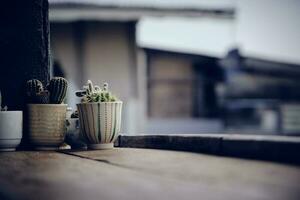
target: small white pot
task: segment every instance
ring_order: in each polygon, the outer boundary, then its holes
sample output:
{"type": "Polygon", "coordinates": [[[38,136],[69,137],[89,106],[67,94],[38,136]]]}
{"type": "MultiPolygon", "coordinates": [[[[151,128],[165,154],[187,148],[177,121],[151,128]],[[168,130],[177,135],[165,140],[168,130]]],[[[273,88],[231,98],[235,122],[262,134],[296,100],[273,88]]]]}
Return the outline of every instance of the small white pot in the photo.
{"type": "Polygon", "coordinates": [[[23,112],[21,111],[1,111],[0,114],[0,151],[14,151],[19,144],[20,144],[22,137],[23,116],[23,112]]]}
{"type": "Polygon", "coordinates": [[[28,104],[29,130],[29,136],[30,142],[34,145],[36,149],[41,150],[56,150],[64,141],[66,130],[66,116],[67,104],[28,104]]]}
{"type": "Polygon", "coordinates": [[[85,103],[77,104],[79,114],[81,133],[83,137],[86,141],[90,149],[109,149],[113,148],[113,145],[119,134],[121,126],[122,102],[118,101],[119,102],[112,102],[90,103],[85,103]]]}

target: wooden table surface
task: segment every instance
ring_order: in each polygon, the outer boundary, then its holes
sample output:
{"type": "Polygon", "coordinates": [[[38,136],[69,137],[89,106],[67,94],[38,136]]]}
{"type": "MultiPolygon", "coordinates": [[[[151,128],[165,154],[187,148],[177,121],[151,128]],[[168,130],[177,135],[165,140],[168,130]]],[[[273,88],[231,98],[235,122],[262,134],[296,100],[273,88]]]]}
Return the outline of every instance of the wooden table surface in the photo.
{"type": "Polygon", "coordinates": [[[47,200],[52,199],[77,200],[87,200],[91,199],[112,200],[120,199],[124,200],[181,199],[201,199],[205,200],[214,199],[244,200],[251,199],[264,199],[277,200],[300,199],[300,167],[269,162],[213,156],[202,154],[160,150],[125,148],[117,148],[112,150],[71,152],[12,152],[0,153],[0,199],[24,199],[33,200],[38,199],[47,200]]]}

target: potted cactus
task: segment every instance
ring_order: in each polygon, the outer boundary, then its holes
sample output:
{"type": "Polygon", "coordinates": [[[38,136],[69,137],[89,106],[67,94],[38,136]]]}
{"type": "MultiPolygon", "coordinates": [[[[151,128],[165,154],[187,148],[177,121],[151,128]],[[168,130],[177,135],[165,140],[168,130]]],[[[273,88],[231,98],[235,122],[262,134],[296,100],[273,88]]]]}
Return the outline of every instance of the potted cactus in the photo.
{"type": "Polygon", "coordinates": [[[93,83],[89,80],[83,90],[76,92],[77,96],[82,98],[81,103],[77,104],[79,116],[81,132],[82,136],[90,149],[108,149],[113,148],[114,141],[116,140],[120,131],[121,123],[122,101],[118,100],[108,89],[108,85],[109,84],[105,83],[102,89],[98,86],[93,86],[93,83]]]}
{"type": "Polygon", "coordinates": [[[65,78],[59,77],[54,77],[47,86],[44,88],[43,84],[39,80],[33,79],[28,81],[26,85],[28,101],[29,135],[30,143],[34,145],[36,149],[43,150],[52,150],[57,149],[63,142],[65,137],[66,127],[65,123],[66,119],[67,105],[63,103],[67,91],[68,83],[65,78]]]}
{"type": "Polygon", "coordinates": [[[3,109],[2,106],[2,99],[1,90],[0,93],[0,151],[14,151],[19,144],[20,144],[22,137],[23,114],[22,111],[8,111],[8,109],[6,105],[3,109]]]}

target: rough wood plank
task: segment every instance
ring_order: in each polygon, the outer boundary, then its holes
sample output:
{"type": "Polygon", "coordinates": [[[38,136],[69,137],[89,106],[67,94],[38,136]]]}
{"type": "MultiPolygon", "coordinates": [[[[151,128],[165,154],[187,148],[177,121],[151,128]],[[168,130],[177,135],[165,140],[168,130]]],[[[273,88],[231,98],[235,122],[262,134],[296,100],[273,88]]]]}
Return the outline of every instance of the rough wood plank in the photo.
{"type": "Polygon", "coordinates": [[[0,199],[45,199],[62,199],[66,200],[87,199],[122,199],[126,200],[145,199],[197,199],[201,198],[206,199],[278,199],[299,199],[300,188],[299,184],[300,176],[300,170],[296,167],[263,162],[248,161],[239,159],[233,159],[197,154],[156,150],[134,149],[118,149],[102,151],[89,151],[73,153],[72,156],[58,153],[36,152],[17,152],[0,154],[0,199]]]}
{"type": "MultiPolygon", "coordinates": [[[[198,192],[194,195],[189,194],[183,199],[193,199],[201,197],[205,199],[213,198],[214,199],[222,198],[220,199],[300,199],[300,168],[296,167],[267,162],[228,158],[199,154],[180,152],[143,149],[121,148],[112,150],[100,151],[67,152],[69,154],[90,159],[122,168],[131,170],[142,173],[144,175],[150,175],[165,180],[171,180],[173,186],[178,181],[182,183],[184,188],[177,189],[175,196],[181,194],[187,187],[191,188],[195,187],[198,192]]],[[[149,194],[145,190],[145,196],[149,194]]]]}
{"type": "Polygon", "coordinates": [[[160,149],[177,150],[193,152],[207,153],[226,156],[232,156],[236,157],[257,159],[274,161],[279,162],[291,163],[299,165],[300,163],[300,156],[297,155],[300,150],[300,137],[284,136],[256,135],[226,134],[182,134],[180,135],[139,135],[135,136],[121,135],[119,138],[119,147],[143,148],[160,149]]]}
{"type": "Polygon", "coordinates": [[[246,135],[242,136],[237,134],[238,135],[226,135],[222,140],[221,154],[227,156],[231,156],[249,158],[256,159],[269,160],[278,162],[282,162],[291,163],[299,165],[300,163],[300,158],[299,154],[300,148],[300,137],[282,136],[252,136],[246,135]]]}
{"type": "Polygon", "coordinates": [[[195,152],[218,154],[220,150],[221,140],[222,136],[218,134],[196,135],[183,134],[181,135],[139,135],[131,136],[123,135],[119,136],[119,146],[122,147],[145,148],[158,149],[179,150],[195,152]]]}

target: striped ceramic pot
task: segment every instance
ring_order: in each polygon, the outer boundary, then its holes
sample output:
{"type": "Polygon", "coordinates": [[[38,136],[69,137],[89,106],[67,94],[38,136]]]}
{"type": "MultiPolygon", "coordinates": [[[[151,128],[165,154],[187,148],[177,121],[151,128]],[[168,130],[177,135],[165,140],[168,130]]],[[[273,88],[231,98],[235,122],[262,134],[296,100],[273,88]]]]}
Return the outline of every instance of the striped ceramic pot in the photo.
{"type": "Polygon", "coordinates": [[[112,102],[90,103],[85,103],[77,104],[79,115],[81,131],[82,136],[86,141],[90,149],[108,149],[113,148],[114,141],[116,140],[120,131],[121,125],[122,104],[121,100],[117,102],[112,102]]]}
{"type": "Polygon", "coordinates": [[[36,149],[41,150],[55,150],[59,148],[59,147],[64,141],[66,130],[66,116],[67,104],[29,104],[28,107],[29,129],[29,136],[30,142],[34,145],[36,149]]]}

